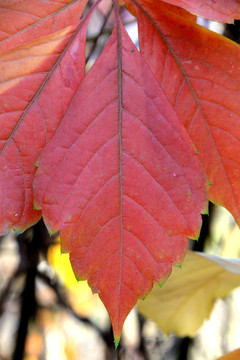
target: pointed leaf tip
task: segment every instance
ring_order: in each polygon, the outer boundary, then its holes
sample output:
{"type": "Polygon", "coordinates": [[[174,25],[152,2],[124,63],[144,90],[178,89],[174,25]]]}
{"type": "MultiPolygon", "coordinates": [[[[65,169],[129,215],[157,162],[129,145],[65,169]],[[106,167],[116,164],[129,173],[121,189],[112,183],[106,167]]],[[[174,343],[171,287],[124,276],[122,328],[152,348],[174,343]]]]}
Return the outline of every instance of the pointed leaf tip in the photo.
{"type": "Polygon", "coordinates": [[[176,116],[173,108],[166,98],[160,86],[137,49],[132,53],[134,46],[122,25],[113,32],[101,55],[81,83],[56,134],[45,148],[41,155],[35,181],[36,190],[35,197],[43,209],[44,217],[49,226],[60,228],[63,248],[70,252],[70,258],[75,274],[80,277],[85,277],[94,292],[98,292],[109,314],[112,323],[116,348],[118,345],[124,320],[136,303],[137,299],[147,294],[152,288],[153,282],[167,278],[172,269],[172,265],[181,261],[187,250],[187,237],[195,237],[202,222],[200,214],[207,199],[205,187],[206,179],[198,158],[186,133],[176,116]],[[190,190],[192,195],[187,202],[186,197],[190,190]],[[69,149],[69,140],[76,145],[69,149]],[[164,149],[168,138],[168,152],[164,149]],[[58,182],[52,181],[54,177],[62,180],[58,182]],[[188,164],[183,171],[183,162],[188,164]],[[166,216],[166,208],[171,216],[166,216]],[[168,229],[173,230],[169,235],[168,229]]]}
{"type": "Polygon", "coordinates": [[[175,265],[177,267],[181,269],[182,267],[182,263],[179,263],[175,265]]]}
{"type": "Polygon", "coordinates": [[[117,350],[120,340],[120,337],[114,337],[114,342],[115,350],[117,350]]]}
{"type": "Polygon", "coordinates": [[[161,289],[162,288],[166,281],[167,280],[164,280],[160,282],[159,281],[158,285],[161,289]]]}

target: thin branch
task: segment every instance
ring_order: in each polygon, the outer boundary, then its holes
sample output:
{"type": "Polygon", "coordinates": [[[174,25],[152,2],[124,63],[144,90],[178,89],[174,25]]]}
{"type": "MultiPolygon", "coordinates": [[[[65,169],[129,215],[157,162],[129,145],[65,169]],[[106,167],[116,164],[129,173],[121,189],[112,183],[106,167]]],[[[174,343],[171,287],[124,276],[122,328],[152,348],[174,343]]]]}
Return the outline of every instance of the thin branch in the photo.
{"type": "MultiPolygon", "coordinates": [[[[87,42],[94,42],[94,43],[98,41],[99,37],[102,35],[106,35],[110,36],[112,32],[112,30],[108,29],[104,29],[101,34],[94,35],[90,36],[89,35],[86,39],[87,42]]],[[[91,52],[92,54],[92,49],[91,52]]],[[[89,60],[89,55],[88,58],[89,60]]]]}
{"type": "Polygon", "coordinates": [[[7,285],[6,286],[2,291],[0,297],[0,317],[4,312],[4,304],[7,299],[8,296],[14,283],[18,278],[18,277],[24,273],[25,273],[25,270],[18,268],[8,281],[7,285]]]}
{"type": "Polygon", "coordinates": [[[29,320],[35,315],[36,311],[35,287],[35,282],[36,274],[35,269],[29,268],[27,273],[25,287],[22,296],[22,306],[21,313],[18,330],[15,349],[13,357],[13,360],[22,360],[24,356],[24,352],[28,329],[29,320]]]}
{"type": "Polygon", "coordinates": [[[112,12],[112,8],[113,10],[112,6],[111,8],[108,12],[106,16],[105,16],[100,30],[96,37],[95,36],[94,43],[90,52],[90,53],[86,59],[86,65],[87,63],[91,57],[95,50],[97,46],[98,41],[101,35],[102,36],[104,33],[104,29],[112,12]]]}
{"type": "Polygon", "coordinates": [[[51,278],[45,274],[37,270],[37,276],[46,283],[49,287],[53,289],[56,295],[58,300],[58,304],[64,308],[75,318],[79,321],[80,321],[94,328],[107,345],[108,345],[108,341],[107,341],[105,332],[103,331],[95,324],[89,319],[80,315],[75,312],[69,303],[66,297],[63,293],[63,288],[59,286],[59,284],[56,278],[51,278]]]}

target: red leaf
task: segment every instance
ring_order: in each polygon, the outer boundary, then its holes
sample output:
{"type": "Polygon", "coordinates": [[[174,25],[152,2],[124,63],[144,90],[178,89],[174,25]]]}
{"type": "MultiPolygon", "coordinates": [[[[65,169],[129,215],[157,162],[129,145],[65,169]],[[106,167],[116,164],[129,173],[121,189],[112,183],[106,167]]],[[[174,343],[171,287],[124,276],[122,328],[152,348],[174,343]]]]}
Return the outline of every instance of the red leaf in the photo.
{"type": "MultiPolygon", "coordinates": [[[[179,6],[196,15],[204,17],[208,19],[223,22],[233,22],[234,19],[240,19],[240,0],[215,0],[217,1],[211,0],[161,0],[167,3],[174,5],[179,6]]],[[[156,3],[156,0],[142,0],[147,5],[156,3]]]]}
{"type": "Polygon", "coordinates": [[[45,145],[50,139],[68,107],[70,102],[84,75],[85,67],[85,37],[87,21],[83,21],[77,28],[72,26],[54,34],[43,37],[0,55],[0,91],[1,95],[0,108],[0,126],[1,130],[0,147],[0,166],[1,170],[0,185],[0,233],[6,232],[12,227],[20,231],[35,223],[39,219],[41,212],[33,210],[33,197],[32,182],[36,169],[33,165],[45,145]]]}
{"type": "Polygon", "coordinates": [[[69,252],[73,268],[78,277],[87,279],[94,292],[98,292],[108,311],[113,325],[115,337],[118,341],[124,320],[139,298],[146,295],[151,289],[154,282],[164,280],[171,271],[172,265],[181,262],[187,248],[187,237],[196,238],[201,224],[200,212],[206,209],[205,175],[202,171],[197,157],[187,136],[155,78],[118,20],[110,40],[95,64],[80,85],[64,118],[55,135],[44,150],[38,162],[39,168],[34,182],[36,205],[43,210],[44,219],[52,232],[60,229],[63,251],[69,252]]]}
{"type": "Polygon", "coordinates": [[[63,0],[59,1],[39,0],[24,1],[8,0],[0,0],[0,52],[6,51],[29,42],[36,40],[36,39],[56,32],[71,25],[75,22],[79,22],[82,13],[88,0],[63,0]]]}
{"type": "Polygon", "coordinates": [[[199,156],[211,183],[209,194],[211,200],[224,206],[235,216],[236,220],[240,223],[240,163],[239,159],[240,143],[240,47],[236,44],[219,35],[197,25],[181,17],[167,11],[155,12],[153,8],[145,5],[145,0],[133,1],[146,9],[138,8],[139,33],[140,49],[178,115],[188,132],[199,153],[199,156]]]}
{"type": "MultiPolygon", "coordinates": [[[[143,0],[138,3],[142,4],[143,8],[145,6],[153,12],[157,14],[158,12],[167,11],[173,14],[182,16],[187,19],[192,21],[195,22],[197,21],[197,16],[194,15],[184,9],[180,7],[165,3],[166,2],[161,1],[155,2],[151,0],[143,0]]],[[[125,1],[127,7],[129,11],[133,13],[134,16],[136,16],[134,4],[134,0],[133,2],[128,0],[125,1]]]]}

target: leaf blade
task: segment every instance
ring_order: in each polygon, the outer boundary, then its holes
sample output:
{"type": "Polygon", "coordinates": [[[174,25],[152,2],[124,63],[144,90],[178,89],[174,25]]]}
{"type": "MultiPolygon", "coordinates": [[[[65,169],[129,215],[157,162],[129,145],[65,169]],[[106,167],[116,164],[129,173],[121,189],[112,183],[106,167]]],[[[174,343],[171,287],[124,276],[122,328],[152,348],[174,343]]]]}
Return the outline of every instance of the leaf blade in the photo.
{"type": "Polygon", "coordinates": [[[209,191],[210,200],[227,208],[234,216],[236,220],[240,222],[239,209],[240,200],[239,195],[239,184],[238,180],[240,168],[237,154],[239,150],[239,124],[240,108],[238,99],[240,90],[239,80],[240,76],[239,60],[240,56],[240,49],[238,45],[226,39],[179,16],[171,14],[167,11],[155,12],[153,7],[141,7],[144,1],[140,0],[135,2],[138,7],[140,47],[143,55],[147,61],[190,136],[199,154],[200,159],[204,167],[211,184],[209,191]],[[146,37],[150,34],[155,39],[154,44],[146,43],[146,37]],[[171,86],[173,81],[176,86],[171,86]]]}
{"type": "Polygon", "coordinates": [[[49,35],[69,26],[80,20],[80,17],[86,5],[87,0],[64,0],[60,2],[46,1],[42,2],[42,0],[34,0],[26,4],[26,3],[17,2],[14,0],[0,0],[0,52],[4,52],[33,41],[40,37],[49,35]]]}
{"type": "MultiPolygon", "coordinates": [[[[166,334],[175,333],[180,337],[189,336],[193,338],[205,319],[209,317],[211,311],[215,300],[218,298],[226,297],[230,291],[240,285],[240,264],[239,259],[234,259],[235,267],[239,269],[234,273],[227,270],[219,265],[219,258],[212,256],[208,259],[208,254],[204,254],[188,251],[182,269],[174,268],[172,273],[166,283],[162,288],[155,286],[152,292],[146,300],[138,302],[139,310],[146,316],[155,321],[158,325],[166,334]],[[161,306],[161,312],[157,311],[161,306]]],[[[232,259],[223,259],[221,260],[230,267],[232,266],[232,259]]]]}
{"type": "MultiPolygon", "coordinates": [[[[233,22],[234,19],[240,19],[240,8],[238,0],[221,0],[214,2],[211,0],[193,0],[195,1],[189,0],[163,0],[163,2],[172,4],[173,5],[181,7],[185,9],[193,14],[204,17],[208,19],[223,22],[233,22]]],[[[147,5],[154,4],[154,0],[142,0],[147,5]]]]}
{"type": "Polygon", "coordinates": [[[85,70],[85,37],[87,21],[82,21],[79,26],[74,26],[44,37],[17,48],[1,54],[0,60],[1,76],[1,115],[0,119],[1,125],[1,152],[0,156],[1,176],[1,221],[0,232],[5,233],[11,228],[22,231],[39,220],[41,212],[33,209],[33,194],[32,183],[36,169],[34,165],[42,149],[53,134],[69,104],[73,94],[82,80],[85,70]]]}
{"type": "Polygon", "coordinates": [[[143,296],[151,290],[154,281],[159,281],[167,277],[170,272],[173,263],[178,263],[184,256],[187,246],[187,237],[197,237],[201,221],[199,213],[206,208],[205,177],[188,137],[147,65],[121,25],[121,29],[114,31],[104,50],[83,81],[62,123],[40,157],[35,182],[35,196],[37,206],[43,209],[44,220],[52,231],[59,229],[64,251],[69,252],[72,265],[78,277],[87,279],[94,292],[98,292],[109,313],[113,326],[115,338],[119,339],[124,320],[138,298],[143,296]],[[71,139],[64,139],[67,129],[71,129],[71,139]],[[174,219],[174,225],[169,218],[170,212],[174,219]],[[165,211],[160,211],[159,204],[165,207],[165,211]]]}

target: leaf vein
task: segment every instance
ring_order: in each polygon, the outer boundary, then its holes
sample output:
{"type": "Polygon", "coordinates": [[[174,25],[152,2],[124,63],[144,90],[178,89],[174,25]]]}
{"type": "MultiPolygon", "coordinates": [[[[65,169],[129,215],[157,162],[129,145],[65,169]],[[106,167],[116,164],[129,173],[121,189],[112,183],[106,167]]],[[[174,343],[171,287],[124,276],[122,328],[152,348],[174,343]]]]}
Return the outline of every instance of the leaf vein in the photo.
{"type": "Polygon", "coordinates": [[[125,152],[126,156],[127,155],[137,162],[151,178],[152,179],[153,179],[156,184],[158,184],[163,191],[167,196],[170,203],[174,204],[174,205],[178,212],[181,217],[182,217],[185,224],[186,226],[186,221],[184,216],[183,215],[180,211],[180,210],[174,202],[170,195],[169,194],[159,182],[153,176],[145,167],[141,162],[132,155],[128,153],[125,152]]]}
{"type": "Polygon", "coordinates": [[[147,247],[145,243],[137,236],[131,231],[126,229],[124,230],[136,238],[141,245],[145,248],[147,252],[150,256],[156,265],[157,262],[153,255],[147,247]]]}

